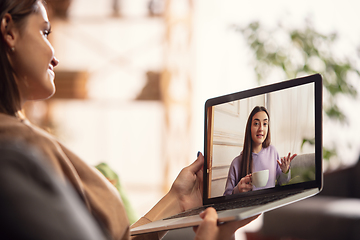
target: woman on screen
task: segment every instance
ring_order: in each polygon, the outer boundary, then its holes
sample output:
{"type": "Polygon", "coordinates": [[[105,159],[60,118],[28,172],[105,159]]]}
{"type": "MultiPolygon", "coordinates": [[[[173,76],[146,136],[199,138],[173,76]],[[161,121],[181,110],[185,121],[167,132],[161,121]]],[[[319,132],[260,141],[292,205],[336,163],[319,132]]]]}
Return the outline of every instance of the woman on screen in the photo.
{"type": "Polygon", "coordinates": [[[291,155],[290,152],[287,156],[280,159],[277,151],[274,146],[271,145],[271,137],[269,124],[270,122],[270,117],[266,108],[261,106],[256,106],[249,115],[246,126],[243,150],[231,163],[226,183],[224,195],[228,195],[262,189],[274,187],[277,179],[277,184],[281,185],[289,181],[291,176],[290,169],[290,163],[297,154],[291,155]],[[253,184],[253,174],[262,170],[266,170],[262,177],[265,178],[265,183],[261,186],[253,184]]]}

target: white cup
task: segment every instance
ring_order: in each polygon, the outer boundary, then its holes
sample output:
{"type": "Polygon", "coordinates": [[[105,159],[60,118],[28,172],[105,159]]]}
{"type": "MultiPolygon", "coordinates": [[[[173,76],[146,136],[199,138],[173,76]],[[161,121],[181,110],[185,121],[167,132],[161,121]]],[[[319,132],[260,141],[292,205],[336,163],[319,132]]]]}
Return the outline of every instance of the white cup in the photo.
{"type": "Polygon", "coordinates": [[[267,169],[268,170],[264,170],[252,173],[252,184],[256,187],[258,188],[266,186],[269,178],[269,170],[267,169]]]}

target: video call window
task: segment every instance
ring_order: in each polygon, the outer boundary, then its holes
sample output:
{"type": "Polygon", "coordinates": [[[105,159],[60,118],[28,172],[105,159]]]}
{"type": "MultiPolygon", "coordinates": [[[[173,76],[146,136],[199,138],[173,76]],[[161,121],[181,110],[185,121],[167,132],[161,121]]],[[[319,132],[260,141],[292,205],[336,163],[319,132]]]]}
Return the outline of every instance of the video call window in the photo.
{"type": "Polygon", "coordinates": [[[208,128],[207,147],[207,179],[209,183],[208,192],[208,198],[230,195],[239,193],[238,184],[244,176],[244,167],[250,168],[252,189],[246,191],[253,191],[315,180],[315,135],[314,82],[303,85],[239,100],[213,106],[207,109],[208,128]],[[260,143],[267,141],[260,152],[247,154],[247,160],[251,154],[251,165],[242,163],[245,149],[260,143]],[[286,156],[293,157],[289,170],[285,174],[277,161],[286,156]],[[248,120],[253,124],[254,117],[249,117],[252,111],[257,111],[258,123],[247,127],[248,120]],[[251,128],[255,129],[253,137],[245,138],[248,127],[248,137],[251,128]],[[256,128],[256,124],[260,124],[262,128],[256,128]],[[269,135],[271,139],[266,139],[269,135]]]}

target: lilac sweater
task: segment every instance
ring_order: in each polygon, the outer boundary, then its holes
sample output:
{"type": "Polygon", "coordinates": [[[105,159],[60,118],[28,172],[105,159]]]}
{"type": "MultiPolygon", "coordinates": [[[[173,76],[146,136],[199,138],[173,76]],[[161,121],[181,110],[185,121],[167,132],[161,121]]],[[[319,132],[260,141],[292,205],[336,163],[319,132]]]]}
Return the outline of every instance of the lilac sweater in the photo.
{"type": "MultiPolygon", "coordinates": [[[[281,170],[277,162],[280,159],[277,150],[271,144],[268,148],[264,148],[258,153],[252,153],[253,161],[252,172],[255,172],[267,169],[269,169],[269,178],[268,182],[266,186],[261,188],[257,188],[253,185],[253,190],[257,190],[266,188],[270,188],[275,186],[275,180],[277,179],[280,185],[285,183],[289,181],[291,175],[290,170],[285,175],[281,170]]],[[[241,154],[234,159],[231,164],[229,170],[228,177],[226,182],[224,195],[229,195],[239,193],[238,187],[236,187],[240,180],[240,172],[242,157],[242,151],[241,154]]]]}

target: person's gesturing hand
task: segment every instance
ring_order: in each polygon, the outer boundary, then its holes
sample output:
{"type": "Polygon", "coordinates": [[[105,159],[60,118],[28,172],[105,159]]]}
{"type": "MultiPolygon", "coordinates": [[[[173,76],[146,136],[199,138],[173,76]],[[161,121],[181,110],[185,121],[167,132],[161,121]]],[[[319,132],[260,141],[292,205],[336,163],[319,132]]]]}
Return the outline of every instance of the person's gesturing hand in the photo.
{"type": "Polygon", "coordinates": [[[197,160],[187,167],[182,170],[174,182],[170,191],[171,191],[175,194],[180,206],[181,212],[192,208],[197,207],[202,205],[203,185],[203,169],[204,159],[203,155],[199,152],[197,160]]]}
{"type": "Polygon", "coordinates": [[[277,161],[283,173],[287,173],[289,170],[291,161],[297,156],[297,154],[293,154],[292,157],[290,152],[287,157],[282,157],[280,162],[278,159],[277,161]]]}
{"type": "Polygon", "coordinates": [[[240,193],[245,192],[251,191],[252,190],[252,186],[251,182],[252,182],[251,178],[252,174],[249,174],[247,175],[240,180],[237,186],[238,189],[240,193]]]}
{"type": "Polygon", "coordinates": [[[233,221],[225,223],[219,224],[217,220],[218,216],[215,209],[210,207],[200,214],[200,216],[203,220],[199,226],[193,228],[196,235],[194,240],[227,240],[232,238],[234,234],[237,229],[246,225],[257,218],[259,216],[256,216],[246,219],[238,221],[233,221]]]}

